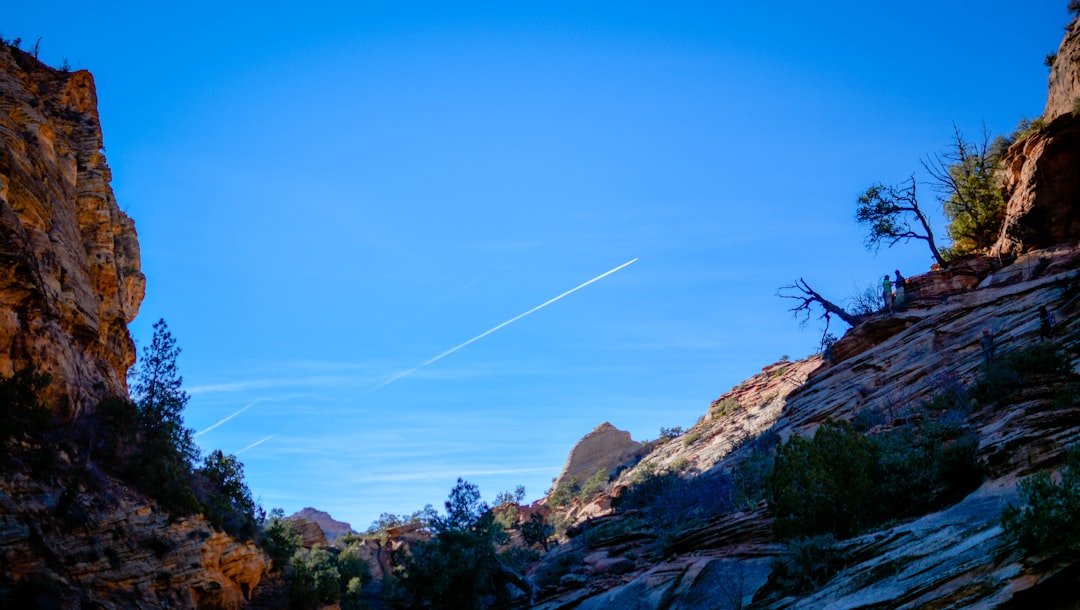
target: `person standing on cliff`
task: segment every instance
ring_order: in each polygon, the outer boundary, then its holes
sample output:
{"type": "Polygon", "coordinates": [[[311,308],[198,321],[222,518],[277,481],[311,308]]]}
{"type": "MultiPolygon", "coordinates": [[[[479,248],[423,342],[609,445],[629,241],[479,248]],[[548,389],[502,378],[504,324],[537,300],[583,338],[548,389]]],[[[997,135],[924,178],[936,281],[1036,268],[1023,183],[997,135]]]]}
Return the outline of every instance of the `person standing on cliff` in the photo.
{"type": "Polygon", "coordinates": [[[905,278],[900,274],[899,270],[895,270],[895,279],[894,283],[895,291],[894,303],[897,310],[902,309],[905,301],[905,278]]]}
{"type": "Polygon", "coordinates": [[[886,273],[883,278],[882,287],[882,296],[884,304],[884,310],[892,314],[893,297],[891,279],[886,273]]]}
{"type": "Polygon", "coordinates": [[[1053,328],[1055,322],[1053,314],[1049,313],[1045,305],[1041,305],[1039,308],[1040,326],[1040,338],[1043,340],[1047,340],[1051,339],[1053,328]]]}

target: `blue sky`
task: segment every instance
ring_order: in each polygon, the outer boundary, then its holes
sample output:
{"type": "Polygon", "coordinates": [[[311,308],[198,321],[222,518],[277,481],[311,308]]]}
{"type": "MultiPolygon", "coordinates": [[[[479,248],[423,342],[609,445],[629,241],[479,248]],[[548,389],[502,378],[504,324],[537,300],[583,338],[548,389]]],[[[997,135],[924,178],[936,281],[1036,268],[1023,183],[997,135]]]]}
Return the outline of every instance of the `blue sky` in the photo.
{"type": "MultiPolygon", "coordinates": [[[[931,259],[922,243],[869,253],[853,217],[855,197],[873,182],[897,183],[918,172],[920,159],[946,149],[954,124],[974,138],[984,126],[997,135],[1043,111],[1048,71],[1042,59],[1058,48],[1068,16],[1064,1],[983,2],[975,15],[969,2],[703,3],[181,3],[158,8],[144,3],[0,2],[0,35],[39,44],[43,61],[91,70],[96,78],[107,154],[119,203],[136,221],[149,290],[132,331],[140,345],[149,342],[152,322],[164,316],[183,350],[179,363],[192,398],[185,416],[202,447],[240,453],[250,486],[266,508],[315,506],[362,529],[382,512],[402,513],[441,503],[459,475],[479,485],[487,500],[522,483],[530,500],[543,495],[576,440],[606,420],[642,439],[655,438],[661,426],[691,426],[717,396],[783,355],[803,358],[818,347],[815,325],[801,329],[775,290],[799,277],[838,302],[897,267],[908,276],[927,270],[931,259]],[[636,257],[636,262],[412,373],[420,364],[636,257]]],[[[928,187],[922,203],[936,210],[928,187]]]]}

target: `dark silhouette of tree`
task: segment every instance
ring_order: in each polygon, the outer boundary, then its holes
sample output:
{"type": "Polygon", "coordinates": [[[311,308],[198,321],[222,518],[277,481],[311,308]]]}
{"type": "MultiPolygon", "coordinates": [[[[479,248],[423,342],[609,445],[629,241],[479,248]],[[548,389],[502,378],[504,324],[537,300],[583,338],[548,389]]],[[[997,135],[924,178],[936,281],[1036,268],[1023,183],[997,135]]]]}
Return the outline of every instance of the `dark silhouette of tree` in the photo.
{"type": "Polygon", "coordinates": [[[868,249],[878,250],[883,243],[889,247],[901,242],[917,239],[926,242],[936,262],[943,268],[947,266],[947,262],[937,247],[933,233],[928,220],[919,205],[917,198],[915,178],[911,177],[906,185],[888,186],[879,183],[871,186],[858,198],[856,218],[858,222],[867,226],[869,230],[865,243],[868,249]],[[912,228],[912,220],[918,222],[918,228],[912,228]]]}
{"type": "Polygon", "coordinates": [[[205,514],[212,522],[233,534],[248,538],[253,537],[264,514],[253,499],[251,492],[244,479],[243,465],[235,455],[226,455],[220,450],[214,450],[204,459],[202,468],[198,472],[206,487],[199,494],[203,504],[205,514]]]}
{"type": "Polygon", "coordinates": [[[804,326],[809,320],[815,308],[821,308],[821,313],[818,318],[824,320],[825,326],[822,332],[822,348],[830,335],[828,331],[833,317],[837,317],[850,326],[854,326],[859,321],[859,317],[848,312],[842,307],[827,299],[812,289],[803,278],[799,278],[792,284],[783,286],[778,289],[777,296],[798,301],[797,305],[789,310],[793,312],[793,316],[800,319],[800,324],[804,326]]]}
{"type": "Polygon", "coordinates": [[[445,504],[446,515],[432,519],[433,540],[415,545],[411,550],[411,556],[406,559],[403,580],[404,586],[419,607],[465,610],[481,608],[507,601],[507,585],[512,584],[528,590],[527,583],[502,564],[496,551],[496,545],[505,541],[506,536],[487,504],[481,501],[478,487],[459,478],[445,504]]]}

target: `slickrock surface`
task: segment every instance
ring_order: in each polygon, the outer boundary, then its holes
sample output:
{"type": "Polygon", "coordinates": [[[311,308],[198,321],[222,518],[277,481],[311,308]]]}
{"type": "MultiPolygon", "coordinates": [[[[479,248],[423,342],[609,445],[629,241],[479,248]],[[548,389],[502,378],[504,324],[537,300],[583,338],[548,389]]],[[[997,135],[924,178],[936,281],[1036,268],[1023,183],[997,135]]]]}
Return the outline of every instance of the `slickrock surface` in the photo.
{"type": "Polygon", "coordinates": [[[54,376],[47,401],[73,415],[105,397],[126,394],[126,371],[134,361],[136,350],[125,325],[134,318],[143,299],[145,284],[134,223],[118,206],[110,185],[111,173],[105,159],[93,77],[87,71],[63,72],[45,66],[28,54],[0,44],[0,374],[6,375],[32,364],[54,376]]]}

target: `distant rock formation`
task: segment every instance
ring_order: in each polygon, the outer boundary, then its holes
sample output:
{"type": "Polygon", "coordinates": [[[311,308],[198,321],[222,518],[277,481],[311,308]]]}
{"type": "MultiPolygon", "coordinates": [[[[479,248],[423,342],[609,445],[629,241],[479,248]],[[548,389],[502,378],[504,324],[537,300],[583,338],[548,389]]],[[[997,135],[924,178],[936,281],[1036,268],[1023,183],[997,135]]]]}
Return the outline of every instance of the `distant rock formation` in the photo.
{"type": "Polygon", "coordinates": [[[350,524],[333,519],[329,513],[309,507],[306,507],[287,518],[291,520],[296,520],[303,519],[313,523],[317,524],[324,534],[326,539],[331,543],[340,536],[353,531],[350,524]]]}
{"type": "Polygon", "coordinates": [[[143,298],[145,286],[134,222],[118,208],[110,183],[112,173],[106,164],[93,78],[88,71],[67,72],[51,69],[28,54],[0,44],[0,375],[33,365],[53,376],[47,401],[72,416],[108,396],[126,395],[126,372],[135,360],[135,348],[126,326],[135,316],[143,298]]]}
{"type": "Polygon", "coordinates": [[[607,469],[610,475],[619,467],[635,459],[643,447],[642,443],[633,441],[629,432],[620,430],[607,422],[605,422],[577,442],[570,452],[566,463],[553,484],[553,488],[566,481],[575,480],[580,483],[592,476],[600,469],[607,469]]]}

